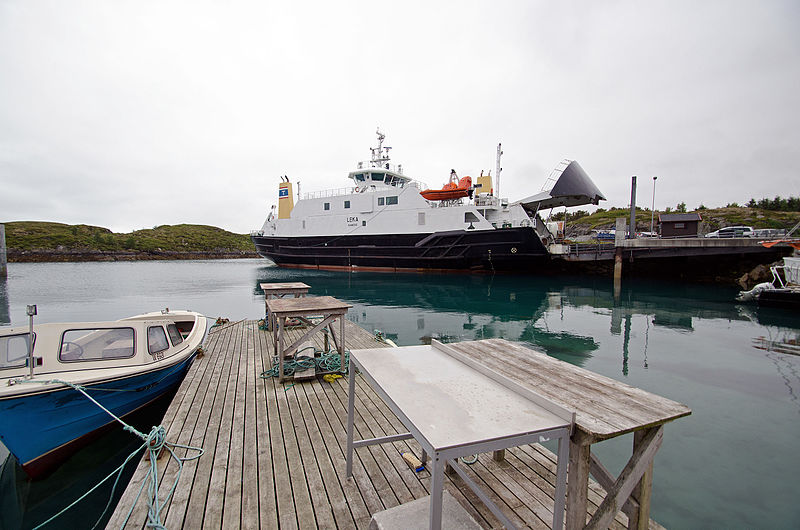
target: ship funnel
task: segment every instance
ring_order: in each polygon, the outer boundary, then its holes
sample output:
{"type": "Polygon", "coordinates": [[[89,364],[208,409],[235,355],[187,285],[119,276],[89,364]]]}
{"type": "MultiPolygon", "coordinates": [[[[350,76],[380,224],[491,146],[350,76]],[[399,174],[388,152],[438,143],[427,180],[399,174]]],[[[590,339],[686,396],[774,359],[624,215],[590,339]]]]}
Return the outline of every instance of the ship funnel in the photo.
{"type": "Polygon", "coordinates": [[[278,219],[289,219],[294,205],[293,200],[293,194],[292,183],[287,180],[279,183],[279,191],[278,195],[279,199],[278,204],[278,219]]]}

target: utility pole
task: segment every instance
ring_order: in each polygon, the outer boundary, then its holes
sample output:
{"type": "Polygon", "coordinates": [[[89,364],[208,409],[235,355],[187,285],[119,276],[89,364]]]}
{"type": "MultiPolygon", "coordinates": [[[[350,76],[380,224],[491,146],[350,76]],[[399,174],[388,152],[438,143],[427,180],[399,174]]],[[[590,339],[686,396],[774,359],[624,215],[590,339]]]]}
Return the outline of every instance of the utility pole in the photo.
{"type": "Polygon", "coordinates": [[[635,215],[636,201],[636,187],[637,177],[632,175],[631,193],[630,208],[630,224],[629,228],[628,239],[635,239],[636,233],[635,215]]]}
{"type": "Polygon", "coordinates": [[[652,198],[651,213],[651,217],[650,232],[652,236],[654,225],[654,201],[656,184],[657,176],[653,176],[653,193],[652,198]]]}

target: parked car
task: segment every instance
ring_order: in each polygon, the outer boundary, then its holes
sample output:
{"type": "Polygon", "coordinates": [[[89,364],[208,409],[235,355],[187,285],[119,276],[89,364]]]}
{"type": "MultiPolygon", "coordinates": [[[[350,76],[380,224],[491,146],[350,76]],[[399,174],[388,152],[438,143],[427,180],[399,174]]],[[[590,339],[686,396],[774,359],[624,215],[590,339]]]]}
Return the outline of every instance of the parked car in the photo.
{"type": "Polygon", "coordinates": [[[754,228],[747,226],[731,226],[729,227],[725,227],[705,235],[706,238],[723,238],[746,237],[754,237],[754,228]]]}
{"type": "Polygon", "coordinates": [[[753,237],[762,238],[778,238],[785,237],[787,233],[786,229],[776,229],[769,228],[765,229],[755,229],[754,232],[753,237]]]}

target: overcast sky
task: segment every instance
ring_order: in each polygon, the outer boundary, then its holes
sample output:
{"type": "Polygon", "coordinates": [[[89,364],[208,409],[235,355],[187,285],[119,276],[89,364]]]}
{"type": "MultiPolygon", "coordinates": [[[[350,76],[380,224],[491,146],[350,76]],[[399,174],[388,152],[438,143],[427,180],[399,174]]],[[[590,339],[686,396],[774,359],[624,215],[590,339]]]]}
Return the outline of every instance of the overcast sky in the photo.
{"type": "Polygon", "coordinates": [[[104,226],[118,232],[178,223],[212,224],[241,234],[260,227],[276,197],[280,174],[300,182],[303,192],[348,186],[347,173],[368,156],[378,126],[387,136],[393,162],[403,164],[405,174],[436,187],[446,182],[451,168],[466,176],[494,169],[497,143],[503,144],[501,195],[513,200],[539,192],[548,174],[563,157],[577,160],[609,200],[600,206],[625,206],[629,201],[631,174],[639,177],[638,205],[650,207],[656,175],[656,210],[685,201],[689,208],[747,202],[750,197],[800,196],[800,2],[758,1],[569,2],[535,1],[235,1],[0,0],[0,221],[41,220],[104,226]]]}

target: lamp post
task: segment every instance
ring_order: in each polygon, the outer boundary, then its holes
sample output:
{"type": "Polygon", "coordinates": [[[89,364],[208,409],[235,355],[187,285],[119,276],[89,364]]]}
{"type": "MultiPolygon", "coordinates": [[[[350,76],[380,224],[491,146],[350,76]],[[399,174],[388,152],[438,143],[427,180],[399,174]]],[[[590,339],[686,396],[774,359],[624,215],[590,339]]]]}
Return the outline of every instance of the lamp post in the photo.
{"type": "Polygon", "coordinates": [[[654,209],[654,205],[655,189],[657,177],[653,175],[653,192],[652,196],[651,215],[651,221],[650,230],[652,236],[653,231],[654,209]]]}

